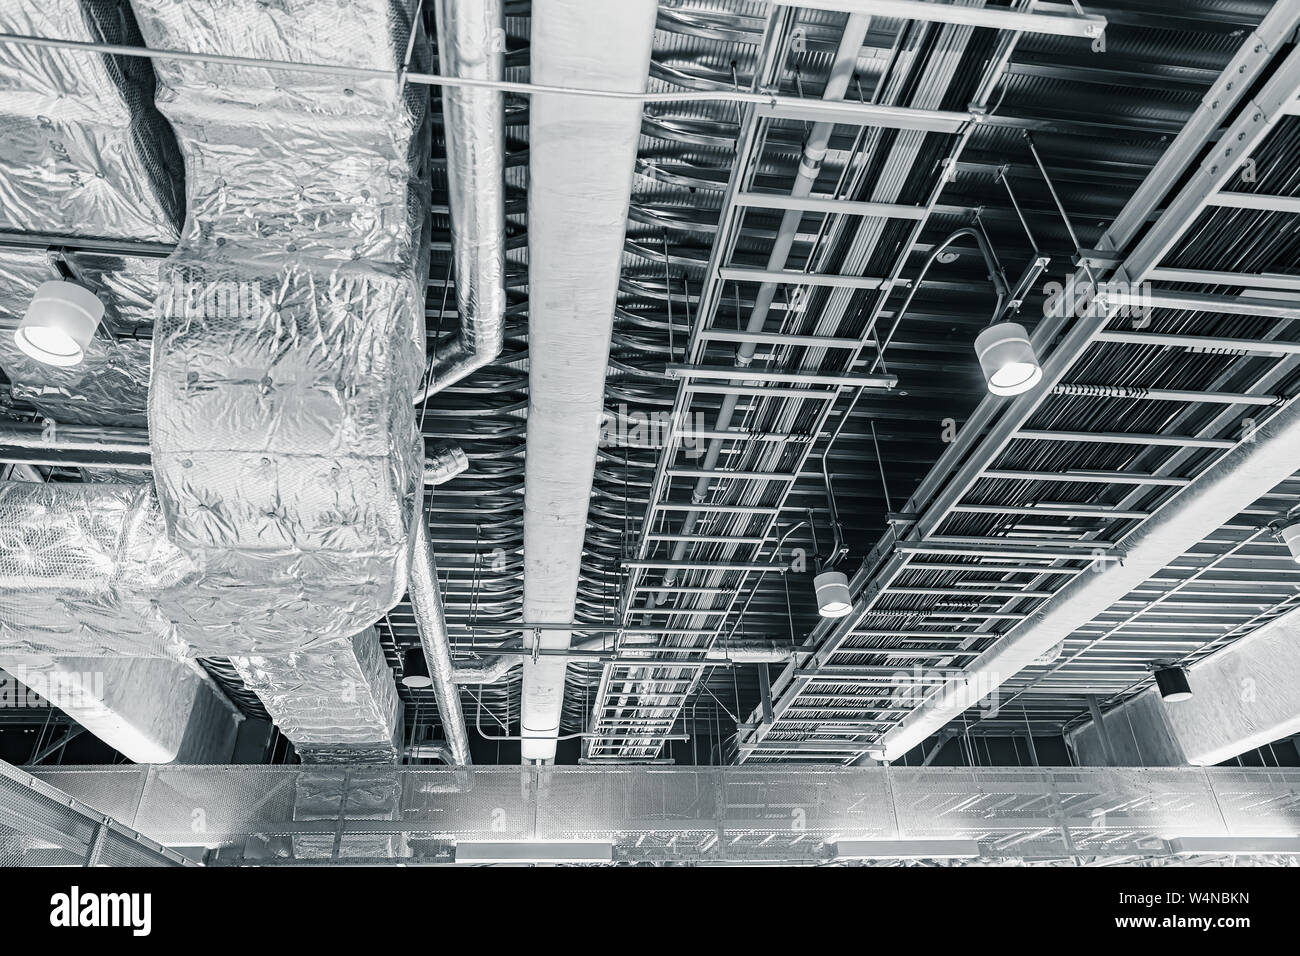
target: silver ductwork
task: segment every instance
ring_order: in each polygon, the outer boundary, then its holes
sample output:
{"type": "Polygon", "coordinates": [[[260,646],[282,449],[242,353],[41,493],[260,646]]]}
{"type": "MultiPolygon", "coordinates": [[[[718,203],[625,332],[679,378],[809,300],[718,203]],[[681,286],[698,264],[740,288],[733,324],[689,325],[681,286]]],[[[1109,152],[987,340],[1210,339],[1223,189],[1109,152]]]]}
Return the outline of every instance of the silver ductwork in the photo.
{"type": "Polygon", "coordinates": [[[184,762],[218,763],[229,759],[240,715],[187,657],[197,653],[160,609],[159,598],[173,588],[188,588],[197,571],[165,538],[161,515],[149,485],[0,482],[0,666],[130,760],[147,763],[184,762]]]}
{"type": "Polygon", "coordinates": [[[67,656],[56,658],[4,658],[3,671],[76,721],[82,727],[136,764],[171,763],[216,764],[230,761],[239,725],[243,718],[200,667],[166,660],[119,657],[82,658],[67,656]]]}
{"type": "Polygon", "coordinates": [[[444,609],[438,582],[436,563],[424,516],[420,516],[414,527],[412,567],[409,585],[409,596],[438,705],[440,720],[453,763],[466,766],[471,762],[468,741],[468,735],[460,703],[459,693],[453,680],[453,667],[444,609]]]}
{"type": "Polygon", "coordinates": [[[1300,402],[1293,401],[1189,485],[1118,545],[1121,561],[1104,563],[1076,576],[1072,582],[970,664],[963,674],[939,687],[916,709],[882,737],[879,756],[892,761],[915,747],[959,715],[1097,616],[1300,469],[1300,402]]]}
{"type": "MultiPolygon", "coordinates": [[[[572,622],[603,408],[604,387],[628,210],[643,111],[640,102],[540,93],[532,98],[530,117],[529,246],[530,300],[528,443],[525,474],[524,619],[542,623],[572,622]]],[[[595,5],[574,0],[536,0],[532,11],[531,78],[536,84],[628,92],[642,92],[647,82],[657,8],[655,0],[633,0],[595,5]]],[[[555,756],[566,673],[564,658],[525,660],[521,720],[522,751],[524,760],[549,760],[555,756]]],[[[549,649],[569,647],[569,631],[543,630],[540,646],[549,649]]]]}
{"type": "MultiPolygon", "coordinates": [[[[180,166],[174,139],[153,104],[154,72],[148,59],[0,43],[0,230],[171,242],[177,238],[182,207],[176,171],[180,166]]],[[[158,261],[84,253],[50,253],[36,249],[0,248],[0,363],[12,385],[13,396],[56,421],[106,425],[139,425],[144,423],[149,361],[149,337],[138,333],[150,325],[158,261]],[[69,277],[90,288],[106,305],[102,327],[78,367],[60,368],[35,361],[18,350],[12,335],[38,286],[46,280],[69,277]]],[[[136,45],[140,35],[125,0],[12,0],[0,5],[0,33],[136,45]]]]}
{"type": "Polygon", "coordinates": [[[426,452],[424,476],[425,484],[438,485],[449,481],[468,469],[468,457],[459,445],[451,442],[439,442],[426,452]]]}
{"type": "MultiPolygon", "coordinates": [[[[423,400],[494,360],[502,349],[505,307],[505,158],[503,96],[499,90],[445,86],[441,92],[457,307],[461,326],[457,335],[434,346],[426,385],[417,400],[423,400]]],[[[491,81],[502,80],[505,42],[501,0],[435,0],[439,70],[444,75],[491,81]]]]}
{"type": "MultiPolygon", "coordinates": [[[[179,168],[174,142],[153,105],[154,71],[147,59],[5,43],[0,46],[0,220],[4,228],[20,231],[86,236],[120,237],[167,242],[175,239],[181,207],[178,185],[170,171],[179,168]]],[[[140,45],[140,36],[125,0],[6,0],[0,7],[0,33],[122,45],[140,45]]]]}
{"type": "MultiPolygon", "coordinates": [[[[354,78],[209,62],[158,60],[158,107],[174,126],[186,161],[187,217],[178,250],[162,265],[149,397],[149,425],[153,467],[169,538],[205,571],[190,592],[171,596],[173,616],[225,632],[231,653],[270,654],[350,638],[382,616],[403,594],[423,463],[417,453],[414,405],[425,358],[424,310],[428,240],[427,97],[422,87],[398,84],[410,38],[409,4],[393,0],[285,5],[235,0],[220,3],[133,0],[148,45],[235,56],[378,69],[392,75],[354,78]]],[[[414,69],[423,69],[427,48],[416,36],[414,69]]]]}
{"type": "Polygon", "coordinates": [[[283,657],[234,656],[229,659],[248,688],[256,692],[277,727],[290,740],[304,763],[396,763],[402,752],[402,711],[392,672],[386,662],[377,632],[369,627],[348,640],[293,652],[283,657]]]}
{"type": "Polygon", "coordinates": [[[161,608],[161,599],[173,589],[188,589],[197,576],[197,568],[166,539],[161,512],[148,485],[0,482],[0,659],[35,657],[140,657],[185,660],[193,650],[161,608]]]}
{"type": "MultiPolygon", "coordinates": [[[[181,747],[194,717],[214,711],[215,694],[180,661],[198,656],[224,656],[244,643],[228,629],[213,628],[168,615],[178,595],[194,589],[203,572],[166,539],[161,511],[150,485],[0,482],[0,661],[23,682],[27,675],[62,692],[51,700],[121,752],[146,763],[192,758],[196,746],[181,747]],[[84,693],[85,675],[109,675],[94,692],[84,693]]],[[[231,662],[306,761],[394,762],[400,755],[401,711],[392,676],[373,627],[346,640],[305,647],[301,634],[262,637],[260,655],[231,655],[231,662]]]]}

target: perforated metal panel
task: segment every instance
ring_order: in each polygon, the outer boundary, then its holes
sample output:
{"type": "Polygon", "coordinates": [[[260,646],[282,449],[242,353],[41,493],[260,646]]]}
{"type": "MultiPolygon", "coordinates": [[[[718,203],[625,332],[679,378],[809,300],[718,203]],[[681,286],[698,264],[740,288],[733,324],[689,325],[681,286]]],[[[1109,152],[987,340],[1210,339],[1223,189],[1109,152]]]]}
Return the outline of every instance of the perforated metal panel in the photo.
{"type": "MultiPolygon", "coordinates": [[[[192,861],[128,828],[121,823],[60,791],[48,781],[37,779],[0,761],[0,866],[163,866],[194,865],[192,861]]],[[[104,803],[116,803],[120,810],[127,805],[119,798],[127,785],[133,785],[137,793],[144,778],[137,772],[104,781],[109,798],[104,803]]],[[[91,783],[90,776],[80,775],[80,783],[91,783]]]]}
{"type": "Polygon", "coordinates": [[[615,861],[827,861],[840,841],[932,844],[974,840],[985,858],[1168,855],[1172,839],[1191,837],[1293,836],[1300,828],[1300,770],[1049,768],[1016,770],[948,768],[780,769],[744,768],[475,768],[170,767],[40,771],[43,776],[163,844],[224,847],[237,862],[304,860],[451,860],[456,841],[601,841],[613,844],[615,861]]]}

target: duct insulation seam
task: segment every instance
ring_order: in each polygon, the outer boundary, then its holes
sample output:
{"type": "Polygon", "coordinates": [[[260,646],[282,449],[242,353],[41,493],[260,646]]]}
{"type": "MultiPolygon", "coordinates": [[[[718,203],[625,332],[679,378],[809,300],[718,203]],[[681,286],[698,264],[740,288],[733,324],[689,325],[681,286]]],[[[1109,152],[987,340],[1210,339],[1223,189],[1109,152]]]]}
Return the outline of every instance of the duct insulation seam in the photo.
{"type": "Polygon", "coordinates": [[[942,686],[882,738],[881,747],[885,759],[894,760],[928,738],[965,710],[990,694],[1054,646],[1109,607],[1300,469],[1300,403],[1293,399],[1254,433],[1252,438],[1238,444],[1118,544],[1122,561],[1095,562],[1092,569],[1079,575],[1029,617],[972,662],[963,674],[942,686]]]}
{"type": "MultiPolygon", "coordinates": [[[[441,92],[455,286],[460,328],[456,336],[435,346],[422,399],[458,381],[495,359],[502,349],[505,308],[505,148],[503,96],[497,89],[442,87],[441,92]]],[[[435,0],[440,74],[489,81],[501,81],[504,74],[505,32],[501,0],[435,0]]]]}
{"type": "MultiPolygon", "coordinates": [[[[148,59],[5,43],[0,48],[0,228],[31,232],[174,241],[182,207],[179,186],[170,171],[180,169],[175,143],[154,106],[154,71],[148,59]]],[[[141,38],[125,0],[6,0],[0,7],[0,33],[122,45],[141,45],[141,38]]]]}
{"type": "Polygon", "coordinates": [[[303,763],[351,762],[356,763],[396,763],[402,754],[402,712],[392,672],[385,661],[378,634],[372,626],[347,640],[293,652],[282,657],[233,656],[229,659],[248,688],[256,692],[279,730],[293,743],[303,763]]]}
{"type": "MultiPolygon", "coordinates": [[[[641,103],[557,94],[537,94],[532,99],[530,117],[529,256],[530,292],[528,444],[525,464],[524,619],[547,624],[573,621],[603,407],[604,387],[623,252],[626,221],[642,118],[641,103]]],[[[653,0],[594,5],[576,0],[535,0],[532,19],[531,80],[538,84],[627,92],[643,92],[647,83],[657,9],[653,0]]],[[[525,760],[552,760],[556,751],[566,670],[563,657],[524,661],[521,715],[522,755],[525,760]]],[[[543,630],[541,648],[562,650],[571,644],[569,631],[543,630]]]]}
{"type": "MultiPolygon", "coordinates": [[[[159,110],[173,123],[186,164],[187,216],[178,249],[161,267],[148,413],[154,473],[170,539],[204,570],[189,593],[169,595],[171,615],[221,633],[225,654],[271,656],[354,636],[398,602],[406,586],[412,523],[422,482],[414,403],[426,356],[424,318],[429,219],[427,89],[398,81],[412,29],[406,4],[395,0],[273,5],[251,0],[208,2],[133,0],[148,45],[241,57],[370,68],[392,75],[351,77],[238,65],[157,60],[159,110]]],[[[416,33],[412,69],[427,69],[428,44],[416,33]]]]}

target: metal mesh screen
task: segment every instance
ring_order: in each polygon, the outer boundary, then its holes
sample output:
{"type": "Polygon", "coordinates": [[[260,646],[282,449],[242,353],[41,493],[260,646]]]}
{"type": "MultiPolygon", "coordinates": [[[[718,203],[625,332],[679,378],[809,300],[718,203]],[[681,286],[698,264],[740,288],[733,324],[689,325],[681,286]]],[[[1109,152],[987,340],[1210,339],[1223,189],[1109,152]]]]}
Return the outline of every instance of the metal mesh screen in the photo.
{"type": "Polygon", "coordinates": [[[613,844],[615,860],[827,860],[840,842],[914,841],[923,851],[928,841],[974,841],[990,859],[1171,853],[1168,841],[1184,837],[1290,837],[1300,830],[1300,770],[1175,768],[1154,770],[1083,768],[1005,770],[952,768],[777,769],[747,768],[443,768],[169,767],[41,771],[40,775],[161,843],[228,848],[238,861],[450,859],[458,841],[601,841],[613,844]]]}
{"type": "MultiPolygon", "coordinates": [[[[89,806],[62,793],[47,781],[35,778],[0,761],[0,866],[164,866],[187,865],[190,861],[131,830],[89,806]]],[[[133,774],[110,784],[110,791],[122,783],[130,783],[138,793],[141,776],[133,774]]],[[[118,800],[119,809],[126,809],[118,800]]]]}

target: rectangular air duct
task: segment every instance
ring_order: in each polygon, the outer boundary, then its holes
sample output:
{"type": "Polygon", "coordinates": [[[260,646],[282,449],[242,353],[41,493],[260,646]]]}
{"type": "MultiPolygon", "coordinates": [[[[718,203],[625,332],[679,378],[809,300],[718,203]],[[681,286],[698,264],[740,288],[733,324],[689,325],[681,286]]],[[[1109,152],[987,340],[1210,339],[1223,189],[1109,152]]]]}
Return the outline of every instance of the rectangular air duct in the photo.
{"type": "MultiPolygon", "coordinates": [[[[182,656],[181,647],[133,590],[160,584],[170,572],[160,525],[137,524],[140,488],[105,491],[6,485],[0,492],[0,568],[0,664],[113,748],[135,761],[223,762],[230,757],[238,714],[194,664],[156,658],[182,656]],[[120,659],[104,656],[123,652],[155,654],[155,659],[120,659]]],[[[3,43],[0,47],[0,230],[174,242],[181,217],[180,160],[172,134],[154,106],[154,71],[147,59],[3,43]]],[[[153,303],[158,260],[4,247],[0,252],[0,360],[16,400],[32,405],[46,418],[45,429],[69,422],[100,426],[139,426],[145,423],[153,303]],[[18,351],[11,336],[40,282],[67,276],[87,286],[105,303],[105,317],[80,366],[65,369],[37,362],[18,351]]],[[[0,7],[0,33],[130,45],[142,42],[126,0],[9,0],[0,7]]]]}
{"type": "Polygon", "coordinates": [[[230,761],[242,716],[199,668],[164,660],[114,657],[80,658],[64,657],[53,660],[3,659],[4,671],[130,760],[137,763],[219,764],[230,761]]]}
{"type": "Polygon", "coordinates": [[[231,662],[248,688],[256,692],[277,727],[294,745],[303,763],[396,763],[400,757],[402,741],[402,710],[391,669],[387,666],[377,632],[370,627],[349,639],[295,652],[281,657],[231,657],[231,662]]]}
{"type": "MultiPolygon", "coordinates": [[[[142,762],[165,762],[201,752],[212,762],[229,757],[235,727],[210,722],[212,739],[186,742],[187,729],[219,699],[185,658],[231,654],[230,628],[212,628],[166,613],[180,595],[192,590],[201,576],[199,569],[165,538],[160,510],[150,485],[2,482],[0,486],[0,660],[9,671],[125,755],[142,762]]],[[[400,753],[400,708],[391,675],[372,627],[352,638],[302,649],[302,634],[269,635],[260,642],[268,654],[231,660],[304,757],[394,762],[400,753]]]]}
{"type": "MultiPolygon", "coordinates": [[[[166,538],[160,513],[150,485],[0,482],[0,660],[22,657],[146,657],[181,661],[193,653],[190,646],[161,608],[161,599],[171,588],[187,589],[198,571],[166,538]]],[[[204,632],[196,629],[187,635],[202,638],[204,632]]]]}
{"type": "Polygon", "coordinates": [[[396,604],[406,586],[412,520],[422,473],[413,402],[424,367],[428,204],[426,91],[398,83],[412,29],[406,4],[390,0],[282,5],[236,0],[221,3],[133,0],[143,33],[150,46],[216,54],[383,70],[386,76],[345,76],[214,63],[158,60],[158,107],[173,124],[186,160],[187,218],[178,250],[162,267],[150,393],[149,426],[158,493],[172,541],[205,569],[192,594],[176,595],[171,615],[223,630],[233,653],[262,654],[352,637],[396,604]]]}
{"type": "MultiPolygon", "coordinates": [[[[0,43],[0,216],[5,228],[17,231],[167,241],[174,240],[181,209],[178,184],[171,173],[179,168],[175,144],[153,104],[155,75],[148,59],[0,43]]],[[[6,0],[0,7],[0,33],[139,46],[141,39],[125,0],[6,0]]]]}

